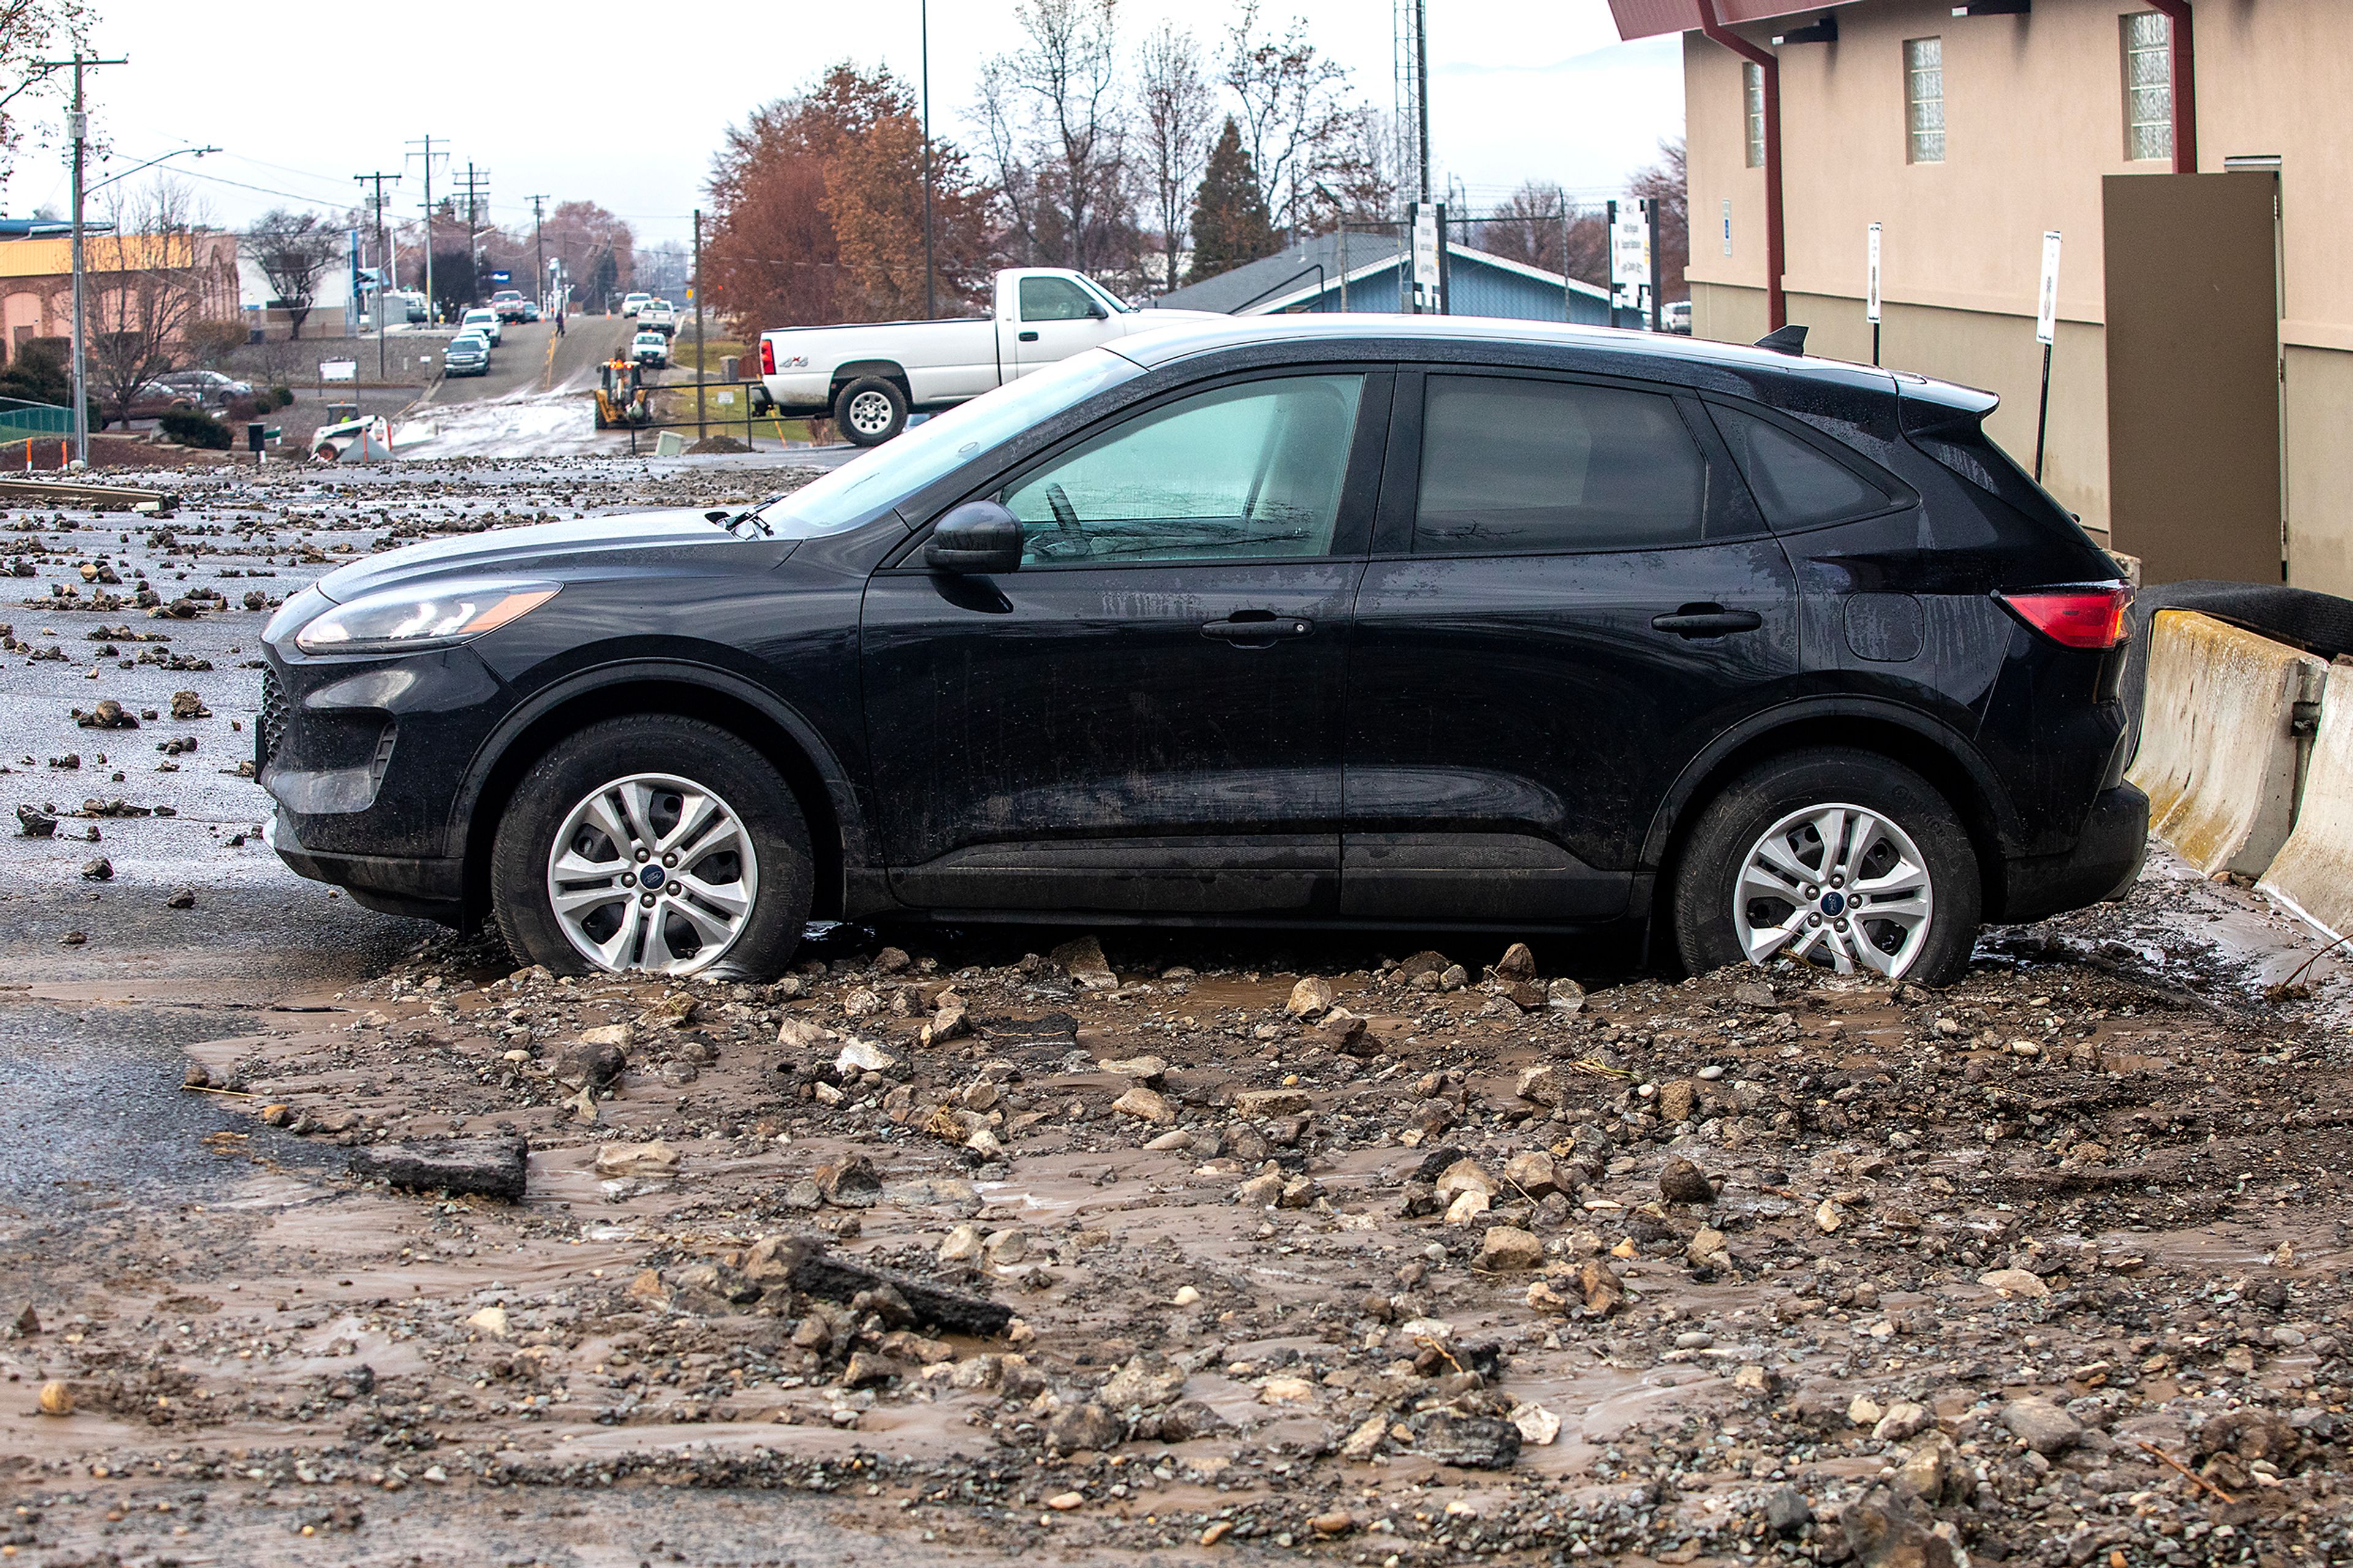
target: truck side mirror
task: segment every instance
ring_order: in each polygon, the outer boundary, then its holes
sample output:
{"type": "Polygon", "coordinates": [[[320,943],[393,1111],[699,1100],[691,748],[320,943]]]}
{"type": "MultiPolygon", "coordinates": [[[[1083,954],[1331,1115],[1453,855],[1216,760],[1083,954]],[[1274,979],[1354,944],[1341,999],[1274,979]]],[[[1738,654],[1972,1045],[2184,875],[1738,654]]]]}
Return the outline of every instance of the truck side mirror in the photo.
{"type": "Polygon", "coordinates": [[[959,574],[988,575],[1018,570],[1022,551],[1021,524],[1007,508],[993,500],[963,502],[938,521],[924,551],[925,565],[933,571],[959,574]]]}
{"type": "Polygon", "coordinates": [[[1093,320],[1107,320],[1110,312],[1100,301],[1090,300],[1088,303],[1088,313],[1093,320]]]}

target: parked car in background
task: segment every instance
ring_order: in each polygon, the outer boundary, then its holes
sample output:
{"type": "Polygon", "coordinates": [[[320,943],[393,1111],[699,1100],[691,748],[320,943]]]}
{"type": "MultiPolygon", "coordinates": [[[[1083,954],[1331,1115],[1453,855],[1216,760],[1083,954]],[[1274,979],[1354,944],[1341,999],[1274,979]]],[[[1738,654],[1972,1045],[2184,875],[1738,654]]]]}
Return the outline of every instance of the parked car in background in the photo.
{"type": "Polygon", "coordinates": [[[479,331],[461,331],[449,341],[443,353],[443,369],[445,376],[482,375],[487,374],[491,361],[490,342],[479,331]]]}
{"type": "Polygon", "coordinates": [[[499,346],[502,342],[501,321],[497,310],[486,307],[470,309],[464,312],[459,322],[460,331],[480,331],[491,347],[499,346]]]}
{"type": "Polygon", "coordinates": [[[526,320],[529,302],[518,289],[504,289],[494,292],[488,306],[495,312],[501,322],[521,322],[526,320]]]}
{"type": "Polygon", "coordinates": [[[841,437],[865,447],[886,441],[902,432],[911,413],[945,408],[1095,346],[1134,333],[1225,317],[1190,310],[1134,310],[1082,274],[1069,270],[1018,268],[997,272],[994,312],[991,318],[769,330],[761,335],[760,376],[775,406],[787,414],[829,414],[841,437]]]}
{"type": "Polygon", "coordinates": [[[1692,306],[1690,300],[1671,301],[1663,307],[1662,323],[1666,331],[1688,336],[1692,329],[1692,306]]]}
{"type": "Polygon", "coordinates": [[[669,346],[670,339],[659,331],[647,330],[637,332],[632,340],[630,353],[632,359],[639,364],[653,367],[666,367],[670,363],[669,346]]]}
{"type": "Polygon", "coordinates": [[[195,400],[195,405],[210,408],[220,407],[235,398],[253,395],[254,388],[250,382],[231,377],[220,372],[202,368],[170,373],[158,378],[154,385],[186,395],[195,400]]]}
{"type": "Polygon", "coordinates": [[[625,296],[622,304],[622,314],[626,317],[634,318],[638,315],[642,307],[651,300],[652,296],[644,292],[633,292],[625,296]]]}
{"type": "Polygon", "coordinates": [[[666,337],[674,335],[678,322],[678,312],[675,306],[666,300],[655,299],[648,301],[638,311],[638,318],[640,328],[649,328],[659,331],[666,337]]]}
{"type": "Polygon", "coordinates": [[[2114,563],[1981,429],[1992,395],[1871,367],[1664,336],[1452,316],[1216,318],[1099,348],[986,395],[756,509],[670,510],[523,527],[399,548],[343,565],[289,601],[267,628],[257,770],[280,805],[268,840],[297,872],[349,887],[369,906],[498,926],[518,960],[558,970],[776,974],[810,919],[1134,921],[1528,931],[1630,927],[1690,970],[1785,961],[1937,985],[1965,969],[1981,921],[2027,921],[2120,893],[2141,863],[2148,802],[2124,780],[2124,585],[2114,563]]]}
{"type": "Polygon", "coordinates": [[[523,321],[534,322],[541,321],[543,315],[541,306],[535,302],[527,302],[524,308],[523,321]]]}

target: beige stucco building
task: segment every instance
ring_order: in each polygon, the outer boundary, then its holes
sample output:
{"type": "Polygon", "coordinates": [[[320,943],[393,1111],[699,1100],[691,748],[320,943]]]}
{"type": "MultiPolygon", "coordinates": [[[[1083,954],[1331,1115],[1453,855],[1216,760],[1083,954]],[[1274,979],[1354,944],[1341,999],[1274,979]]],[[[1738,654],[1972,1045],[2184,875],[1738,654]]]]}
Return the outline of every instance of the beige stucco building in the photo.
{"type": "Polygon", "coordinates": [[[2274,511],[2291,582],[2353,595],[2353,4],[2344,0],[1878,0],[1799,6],[1779,0],[1611,0],[1625,37],[1684,32],[1694,331],[1712,339],[1754,340],[1769,323],[1770,177],[1778,153],[1785,319],[1810,327],[1809,352],[1868,361],[1873,343],[1864,307],[1868,226],[1881,225],[1882,363],[1994,389],[2005,400],[1989,427],[2020,461],[2031,463],[2042,357],[2034,329],[2044,233],[2062,234],[2045,475],[2050,489],[2124,550],[2179,558],[2165,575],[2258,576],[2263,512],[2274,511]],[[2235,567],[2200,554],[2202,533],[2219,528],[2242,536],[2235,567]],[[2122,188],[2119,177],[2173,182],[2122,188]]]}

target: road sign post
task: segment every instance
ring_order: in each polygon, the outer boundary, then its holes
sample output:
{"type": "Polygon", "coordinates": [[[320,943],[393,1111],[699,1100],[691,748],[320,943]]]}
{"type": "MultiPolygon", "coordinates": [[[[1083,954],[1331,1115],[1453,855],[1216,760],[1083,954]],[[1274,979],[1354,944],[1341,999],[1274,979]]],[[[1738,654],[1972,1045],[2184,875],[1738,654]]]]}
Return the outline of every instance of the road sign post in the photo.
{"type": "Polygon", "coordinates": [[[2035,445],[2034,478],[2039,484],[2043,475],[2050,387],[2056,319],[2056,290],[2062,243],[2060,231],[2048,231],[2043,235],[2036,332],[2042,350],[2042,372],[2035,445]]]}
{"type": "Polygon", "coordinates": [[[1447,313],[1445,235],[1446,204],[1432,202],[1410,203],[1410,272],[1409,310],[1414,313],[1447,313]]]}
{"type": "Polygon", "coordinates": [[[1872,363],[1876,367],[1881,362],[1882,291],[1881,285],[1882,226],[1874,221],[1867,226],[1867,245],[1866,316],[1871,326],[1873,345],[1872,363]]]}

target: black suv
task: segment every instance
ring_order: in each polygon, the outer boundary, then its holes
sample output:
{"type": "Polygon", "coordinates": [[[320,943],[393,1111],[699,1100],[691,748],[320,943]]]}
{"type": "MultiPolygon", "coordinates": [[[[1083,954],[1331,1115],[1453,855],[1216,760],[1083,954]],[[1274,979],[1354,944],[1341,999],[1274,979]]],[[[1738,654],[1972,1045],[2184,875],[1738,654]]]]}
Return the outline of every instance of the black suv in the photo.
{"type": "Polygon", "coordinates": [[[2147,803],[2123,781],[2123,587],[2113,562],[1979,430],[1991,396],[1879,369],[1660,336],[1443,318],[1304,318],[1178,327],[1078,356],[939,416],[795,492],[744,512],[681,510],[522,528],[415,546],[343,567],[290,602],[269,627],[258,759],[284,859],[372,905],[461,923],[493,917],[516,952],[556,970],[776,971],[810,916],[1454,927],[1507,931],[1649,921],[1693,968],[1786,958],[1939,983],[1963,968],[1980,920],[2024,921],[2112,895],[2137,873],[2147,803]]]}

